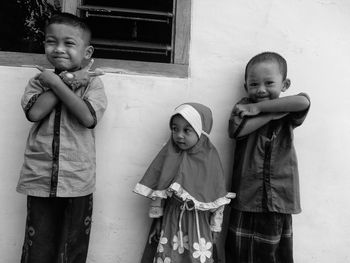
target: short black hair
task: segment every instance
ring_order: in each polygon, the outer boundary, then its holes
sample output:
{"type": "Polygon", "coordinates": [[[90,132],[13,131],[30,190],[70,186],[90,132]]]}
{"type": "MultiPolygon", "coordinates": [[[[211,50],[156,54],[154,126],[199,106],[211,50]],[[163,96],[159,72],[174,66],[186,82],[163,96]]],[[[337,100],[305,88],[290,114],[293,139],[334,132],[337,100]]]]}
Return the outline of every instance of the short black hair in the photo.
{"type": "Polygon", "coordinates": [[[45,29],[47,29],[48,26],[52,24],[63,24],[75,27],[77,27],[82,30],[82,31],[86,38],[85,41],[86,45],[89,45],[91,40],[91,30],[87,24],[80,18],[72,14],[63,12],[55,14],[47,21],[45,29]]]}
{"type": "Polygon", "coordinates": [[[246,66],[245,71],[245,82],[247,79],[247,72],[249,67],[257,63],[269,61],[273,61],[277,63],[279,66],[280,71],[283,77],[283,80],[285,80],[287,76],[287,63],[285,59],[279,54],[274,52],[264,52],[257,55],[250,59],[246,66]]]}

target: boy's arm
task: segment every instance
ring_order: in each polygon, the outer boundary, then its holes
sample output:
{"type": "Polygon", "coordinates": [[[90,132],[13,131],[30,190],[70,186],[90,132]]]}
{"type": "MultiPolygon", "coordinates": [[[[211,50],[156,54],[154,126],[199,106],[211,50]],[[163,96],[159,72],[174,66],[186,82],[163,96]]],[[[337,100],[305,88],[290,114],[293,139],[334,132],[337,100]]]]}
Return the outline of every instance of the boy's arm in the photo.
{"type": "Polygon", "coordinates": [[[273,120],[279,119],[285,116],[290,113],[295,112],[301,112],[305,111],[309,108],[310,104],[309,97],[305,94],[301,93],[301,94],[279,98],[273,100],[269,100],[256,103],[241,104],[237,104],[234,109],[234,112],[237,118],[242,118],[241,124],[238,131],[235,135],[234,138],[242,137],[256,130],[269,122],[273,120]]]}
{"type": "Polygon", "coordinates": [[[283,113],[273,113],[261,114],[257,116],[251,117],[244,117],[245,120],[244,125],[240,130],[236,137],[237,138],[244,136],[251,133],[273,120],[279,119],[287,115],[289,113],[285,113],[281,112],[283,113]]]}
{"type": "Polygon", "coordinates": [[[52,91],[48,90],[40,95],[35,102],[28,111],[26,115],[27,115],[28,120],[35,122],[39,121],[42,119],[51,112],[56,105],[59,101],[57,97],[52,91]]]}
{"type": "Polygon", "coordinates": [[[21,99],[21,105],[25,113],[27,119],[32,122],[36,122],[39,121],[45,117],[50,113],[57,103],[59,101],[56,95],[46,87],[43,86],[37,78],[39,74],[36,75],[36,76],[29,80],[21,99]]]}
{"type": "Polygon", "coordinates": [[[305,96],[300,94],[298,95],[288,96],[271,100],[268,100],[250,104],[240,104],[236,106],[236,110],[241,117],[248,116],[254,116],[260,113],[265,113],[270,112],[268,113],[295,112],[302,111],[308,108],[310,104],[309,99],[305,96]]]}
{"type": "Polygon", "coordinates": [[[78,120],[80,123],[86,127],[91,127],[95,122],[95,120],[86,104],[83,99],[78,96],[62,81],[60,77],[53,72],[49,70],[45,70],[37,77],[44,87],[45,86],[52,90],[52,91],[58,98],[78,120]]]}
{"type": "Polygon", "coordinates": [[[240,112],[241,107],[252,105],[251,100],[247,98],[243,98],[235,105],[231,113],[229,121],[229,127],[228,129],[229,137],[236,139],[240,137],[244,136],[252,132],[266,124],[272,120],[281,118],[287,114],[285,113],[276,113],[262,114],[252,117],[241,117],[240,112]]]}

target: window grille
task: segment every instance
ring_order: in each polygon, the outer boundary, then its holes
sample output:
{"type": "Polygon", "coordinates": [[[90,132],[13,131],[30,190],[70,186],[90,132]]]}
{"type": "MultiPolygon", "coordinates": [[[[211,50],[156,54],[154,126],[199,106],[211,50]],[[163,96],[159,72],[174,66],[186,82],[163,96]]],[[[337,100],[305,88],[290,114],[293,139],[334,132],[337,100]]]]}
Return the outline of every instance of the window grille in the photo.
{"type": "Polygon", "coordinates": [[[91,28],[93,33],[92,44],[95,49],[95,57],[115,59],[121,59],[158,62],[173,63],[174,59],[175,13],[175,0],[154,0],[150,1],[140,0],[117,1],[109,0],[100,1],[94,0],[87,0],[82,2],[78,7],[79,15],[84,18],[91,28]]]}

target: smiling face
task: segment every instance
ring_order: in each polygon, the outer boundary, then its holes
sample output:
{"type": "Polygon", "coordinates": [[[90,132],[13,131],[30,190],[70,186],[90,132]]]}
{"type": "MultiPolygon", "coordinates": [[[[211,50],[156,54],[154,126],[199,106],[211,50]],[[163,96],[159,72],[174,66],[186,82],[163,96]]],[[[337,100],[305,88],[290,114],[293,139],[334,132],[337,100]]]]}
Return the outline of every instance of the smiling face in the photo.
{"type": "Polygon", "coordinates": [[[258,102],[266,100],[270,100],[275,99],[279,97],[281,92],[287,90],[290,84],[290,79],[284,79],[279,67],[278,63],[274,61],[262,61],[249,66],[247,72],[245,87],[249,97],[255,102],[258,102]]]}
{"type": "Polygon", "coordinates": [[[184,119],[181,115],[177,114],[172,118],[171,123],[172,138],[175,144],[182,150],[187,150],[191,148],[197,143],[199,139],[197,134],[188,121],[184,119]]]}
{"type": "Polygon", "coordinates": [[[49,25],[46,29],[45,40],[45,51],[48,61],[54,66],[56,70],[61,71],[75,71],[81,68],[84,59],[89,59],[93,52],[93,47],[86,44],[87,40],[87,36],[84,35],[84,31],[78,27],[73,26],[65,24],[54,23],[49,25]]]}

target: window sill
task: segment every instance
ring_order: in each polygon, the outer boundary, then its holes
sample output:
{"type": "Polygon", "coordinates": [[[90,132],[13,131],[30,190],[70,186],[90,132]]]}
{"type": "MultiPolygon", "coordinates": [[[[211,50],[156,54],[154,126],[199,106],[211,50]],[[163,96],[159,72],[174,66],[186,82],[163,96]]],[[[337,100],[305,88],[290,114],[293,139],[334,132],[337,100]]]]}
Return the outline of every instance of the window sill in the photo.
{"type": "MultiPolygon", "coordinates": [[[[93,68],[99,68],[103,70],[107,73],[129,74],[140,75],[162,76],[167,77],[188,78],[189,70],[188,71],[189,66],[182,64],[173,64],[150,62],[133,61],[125,60],[104,59],[94,58],[95,62],[94,63],[93,68]]],[[[17,52],[0,52],[0,65],[5,66],[10,66],[19,67],[23,65],[40,65],[47,68],[51,68],[51,66],[48,62],[44,54],[23,53],[17,52]]]]}

